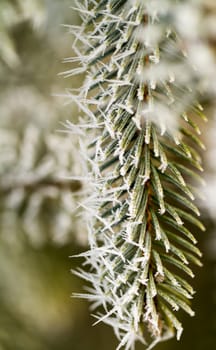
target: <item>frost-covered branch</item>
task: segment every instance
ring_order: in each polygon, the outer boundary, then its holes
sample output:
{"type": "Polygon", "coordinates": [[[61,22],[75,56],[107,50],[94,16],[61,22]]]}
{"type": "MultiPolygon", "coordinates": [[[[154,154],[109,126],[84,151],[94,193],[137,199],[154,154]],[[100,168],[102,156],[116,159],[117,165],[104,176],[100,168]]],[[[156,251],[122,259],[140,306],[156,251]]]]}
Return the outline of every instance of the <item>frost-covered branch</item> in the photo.
{"type": "Polygon", "coordinates": [[[197,87],[199,73],[194,70],[192,58],[187,52],[196,43],[197,37],[191,35],[190,24],[194,10],[198,10],[197,3],[165,0],[159,1],[102,0],[97,2],[89,0],[77,4],[84,24],[79,28],[73,26],[75,51],[80,65],[66,74],[71,75],[86,71],[86,80],[78,93],[71,92],[71,98],[77,102],[86,126],[86,133],[81,139],[84,159],[89,163],[89,177],[93,190],[86,206],[89,223],[89,236],[90,250],[82,255],[92,271],[88,273],[78,270],[77,274],[93,285],[87,294],[80,295],[93,302],[93,308],[103,307],[104,314],[97,313],[97,323],[102,321],[112,326],[120,343],[118,348],[134,349],[135,340],[149,343],[151,337],[154,344],[176,333],[179,340],[183,328],[176,316],[176,311],[182,309],[193,317],[190,301],[194,292],[184,275],[195,277],[188,263],[201,266],[199,249],[195,246],[196,240],[192,232],[204,228],[197,217],[201,215],[193,202],[196,194],[191,180],[202,181],[196,170],[202,171],[199,149],[205,148],[200,139],[199,119],[206,119],[201,106],[197,101],[198,94],[197,87]],[[182,16],[188,15],[189,27],[182,26],[182,16]]]}

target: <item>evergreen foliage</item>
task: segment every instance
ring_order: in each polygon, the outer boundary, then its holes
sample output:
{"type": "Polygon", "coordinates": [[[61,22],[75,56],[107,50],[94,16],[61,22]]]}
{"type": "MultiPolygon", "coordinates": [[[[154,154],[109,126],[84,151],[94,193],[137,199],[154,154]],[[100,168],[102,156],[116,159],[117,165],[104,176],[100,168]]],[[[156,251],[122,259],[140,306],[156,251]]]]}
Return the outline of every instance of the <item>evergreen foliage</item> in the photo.
{"type": "MultiPolygon", "coordinates": [[[[78,92],[71,91],[71,96],[85,116],[80,127],[80,132],[86,129],[85,136],[81,138],[83,154],[89,165],[89,183],[92,187],[92,194],[85,205],[88,213],[90,250],[80,255],[85,257],[85,264],[90,266],[90,273],[80,269],[75,273],[92,284],[87,293],[78,295],[93,302],[93,308],[98,309],[96,323],[103,321],[113,327],[116,335],[120,342],[118,348],[134,349],[134,344],[137,339],[145,343],[153,341],[149,349],[158,342],[175,334],[179,340],[183,329],[175,311],[182,309],[190,315],[195,315],[189,304],[194,292],[186,277],[195,277],[189,264],[202,265],[200,261],[201,253],[196,246],[197,241],[194,235],[198,230],[205,231],[204,226],[199,219],[200,213],[193,201],[197,193],[194,182],[203,182],[198,172],[203,170],[199,153],[205,147],[200,139],[199,118],[206,120],[201,106],[197,101],[197,76],[185,52],[187,44],[193,39],[187,29],[181,27],[181,16],[185,5],[185,1],[158,1],[102,0],[97,2],[89,0],[78,4],[83,23],[81,27],[71,27],[75,37],[74,47],[79,65],[67,73],[68,76],[85,72],[87,76],[84,84],[78,92]]],[[[191,1],[192,9],[197,5],[191,1]]]]}
{"type": "MultiPolygon", "coordinates": [[[[73,115],[75,120],[76,108],[69,112],[63,105],[63,100],[52,95],[64,90],[60,83],[64,80],[56,76],[62,68],[62,60],[67,51],[67,45],[60,23],[67,19],[67,5],[65,0],[61,4],[56,0],[1,0],[0,5],[0,138],[0,220],[1,238],[15,237],[22,240],[22,235],[28,238],[32,244],[37,246],[48,241],[61,245],[73,240],[86,242],[85,233],[77,235],[77,224],[82,232],[82,223],[77,214],[77,205],[78,191],[82,189],[80,182],[70,180],[71,173],[80,174],[77,158],[76,145],[73,141],[73,137],[59,132],[64,129],[62,122],[73,115]]],[[[70,21],[73,18],[71,10],[70,21]]]]}
{"type": "Polygon", "coordinates": [[[17,67],[20,62],[18,53],[16,49],[16,44],[11,33],[14,27],[21,23],[23,21],[30,21],[31,25],[38,29],[45,22],[44,0],[1,0],[0,7],[0,60],[5,64],[11,68],[17,67]]]}
{"type": "MultiPolygon", "coordinates": [[[[1,149],[0,154],[0,160],[1,164],[0,173],[1,219],[1,233],[7,235],[7,231],[18,231],[19,226],[22,232],[25,232],[32,243],[38,245],[50,240],[58,244],[63,244],[74,238],[77,231],[77,224],[81,227],[77,216],[77,206],[75,198],[76,194],[81,188],[80,182],[69,180],[71,172],[75,170],[74,161],[76,157],[74,146],[70,137],[60,134],[48,128],[44,130],[40,130],[41,126],[36,124],[31,121],[23,125],[23,131],[21,131],[22,122],[17,126],[21,129],[15,131],[9,128],[8,124],[0,129],[1,136],[0,145],[1,149]]],[[[82,242],[82,236],[78,241],[82,242]]]]}

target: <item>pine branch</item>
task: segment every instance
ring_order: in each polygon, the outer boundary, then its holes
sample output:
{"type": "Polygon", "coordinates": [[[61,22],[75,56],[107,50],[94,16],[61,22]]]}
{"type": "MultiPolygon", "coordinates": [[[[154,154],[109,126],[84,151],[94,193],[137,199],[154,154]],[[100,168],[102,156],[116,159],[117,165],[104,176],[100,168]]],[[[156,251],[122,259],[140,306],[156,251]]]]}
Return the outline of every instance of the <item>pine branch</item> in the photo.
{"type": "Polygon", "coordinates": [[[39,191],[44,188],[49,187],[53,187],[61,190],[62,189],[67,189],[73,192],[75,192],[81,189],[81,182],[79,181],[72,181],[65,179],[66,180],[60,179],[47,178],[43,179],[42,179],[34,181],[27,181],[29,180],[25,179],[22,181],[17,181],[17,179],[13,179],[8,183],[1,183],[0,186],[0,194],[4,194],[2,195],[8,194],[12,191],[17,190],[21,188],[27,190],[28,192],[39,191]]]}
{"type": "MultiPolygon", "coordinates": [[[[16,239],[20,242],[27,239],[34,246],[46,243],[62,245],[75,240],[78,244],[86,244],[86,232],[78,215],[78,208],[77,201],[81,201],[83,188],[80,182],[71,179],[71,173],[80,174],[77,158],[78,157],[77,146],[73,141],[73,136],[64,134],[57,131],[64,128],[60,122],[70,116],[76,119],[77,109],[67,111],[61,100],[52,95],[62,90],[57,73],[62,69],[61,58],[66,55],[67,49],[59,25],[69,16],[65,4],[67,0],[47,2],[43,0],[1,0],[0,5],[0,36],[7,37],[8,41],[0,40],[0,79],[1,83],[0,96],[0,177],[0,228],[2,240],[13,237],[13,244],[16,239]],[[82,235],[77,235],[78,228],[82,231],[82,235]],[[11,43],[12,49],[6,44],[11,43]],[[17,60],[13,61],[15,55],[17,60]]],[[[74,20],[72,11],[70,19],[74,20]]]]}
{"type": "Polygon", "coordinates": [[[10,68],[14,69],[18,67],[20,63],[19,53],[17,51],[16,44],[13,37],[12,33],[15,27],[22,22],[27,21],[33,26],[38,29],[43,25],[45,19],[44,2],[43,0],[30,0],[26,1],[20,0],[16,0],[12,1],[8,0],[1,0],[0,7],[0,60],[6,64],[10,68]]]}
{"type": "Polygon", "coordinates": [[[175,314],[180,308],[193,317],[190,301],[194,292],[184,275],[195,277],[188,263],[201,266],[199,249],[195,246],[196,242],[193,232],[198,228],[204,231],[204,227],[198,218],[199,210],[193,202],[195,197],[195,190],[191,183],[198,178],[197,170],[202,171],[199,149],[204,147],[199,138],[200,131],[197,124],[200,117],[205,120],[202,108],[196,100],[196,76],[187,59],[184,50],[186,38],[176,24],[176,11],[181,9],[178,3],[167,1],[156,1],[102,0],[98,2],[89,0],[82,2],[78,9],[83,20],[82,28],[74,28],[75,42],[75,50],[78,56],[79,67],[66,73],[71,75],[86,71],[87,78],[78,95],[71,94],[85,116],[86,133],[82,140],[84,158],[88,160],[93,189],[88,208],[90,250],[80,255],[85,257],[85,264],[90,266],[91,272],[78,271],[77,275],[82,277],[93,285],[88,294],[78,295],[93,302],[93,308],[103,307],[104,314],[97,313],[98,322],[102,321],[112,326],[120,342],[118,348],[134,349],[134,343],[136,339],[149,343],[149,333],[154,344],[175,334],[179,340],[183,329],[175,314]]]}
{"type": "Polygon", "coordinates": [[[81,200],[82,196],[82,186],[80,182],[70,178],[72,171],[80,172],[76,164],[77,152],[75,149],[75,145],[70,135],[65,136],[55,130],[59,125],[54,123],[52,118],[46,127],[40,124],[39,120],[34,122],[30,117],[26,119],[19,115],[19,108],[16,104],[17,115],[10,115],[10,118],[2,118],[0,125],[0,192],[1,204],[0,208],[1,228],[1,234],[7,237],[9,231],[14,232],[21,231],[20,236],[24,232],[32,244],[40,245],[49,240],[59,244],[64,244],[72,239],[82,243],[86,240],[84,232],[82,237],[76,237],[77,227],[82,225],[78,216],[77,199],[81,200]],[[15,131],[14,129],[14,123],[18,115],[20,120],[15,131]]]}

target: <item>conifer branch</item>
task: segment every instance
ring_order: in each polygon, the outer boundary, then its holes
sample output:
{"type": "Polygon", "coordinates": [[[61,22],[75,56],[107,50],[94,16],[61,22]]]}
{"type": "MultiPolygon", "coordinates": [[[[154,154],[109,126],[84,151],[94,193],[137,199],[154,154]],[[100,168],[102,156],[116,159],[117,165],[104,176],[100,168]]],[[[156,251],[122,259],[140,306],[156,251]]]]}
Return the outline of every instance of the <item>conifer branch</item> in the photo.
{"type": "MultiPolygon", "coordinates": [[[[17,135],[9,128],[0,126],[1,137],[0,144],[0,192],[1,204],[0,208],[1,226],[1,231],[7,235],[7,230],[16,231],[20,229],[25,232],[32,244],[41,244],[45,242],[49,239],[59,244],[63,244],[75,238],[76,228],[80,219],[77,216],[77,198],[81,198],[82,187],[81,182],[70,178],[72,169],[75,169],[75,147],[70,136],[60,135],[48,128],[42,131],[39,126],[25,123],[22,124],[20,119],[22,131],[16,130],[17,135]],[[18,131],[20,134],[18,138],[18,131]]],[[[86,241],[85,234],[82,239],[77,237],[80,243],[86,241]]]]}
{"type": "Polygon", "coordinates": [[[28,0],[30,1],[16,0],[12,1],[8,0],[1,0],[0,7],[0,65],[3,63],[10,68],[13,69],[17,68],[21,64],[19,55],[14,38],[13,32],[16,27],[23,21],[27,21],[33,26],[38,29],[44,24],[45,18],[45,4],[43,0],[28,0]]]}
{"type": "Polygon", "coordinates": [[[135,339],[149,344],[149,334],[155,343],[175,334],[179,340],[183,329],[176,315],[180,308],[193,317],[190,301],[194,292],[186,277],[194,277],[189,263],[201,266],[199,249],[195,246],[196,242],[193,231],[206,229],[198,218],[200,214],[194,202],[196,192],[192,184],[198,178],[197,171],[202,171],[201,161],[199,153],[204,147],[199,137],[199,118],[206,119],[201,106],[197,101],[196,85],[196,76],[185,53],[185,42],[190,39],[179,28],[175,14],[181,10],[182,3],[165,0],[161,1],[102,0],[97,2],[88,0],[77,7],[84,22],[80,28],[72,27],[75,37],[74,47],[78,57],[79,67],[66,73],[70,75],[86,72],[87,77],[78,95],[71,91],[71,96],[85,116],[86,133],[82,140],[84,157],[89,163],[89,173],[94,191],[89,201],[88,213],[90,217],[89,230],[90,251],[80,255],[85,257],[85,264],[90,266],[91,273],[79,270],[76,274],[93,285],[88,294],[78,295],[91,301],[96,309],[102,305],[104,314],[97,313],[97,323],[102,321],[112,326],[119,341],[119,348],[134,349],[135,339]]]}

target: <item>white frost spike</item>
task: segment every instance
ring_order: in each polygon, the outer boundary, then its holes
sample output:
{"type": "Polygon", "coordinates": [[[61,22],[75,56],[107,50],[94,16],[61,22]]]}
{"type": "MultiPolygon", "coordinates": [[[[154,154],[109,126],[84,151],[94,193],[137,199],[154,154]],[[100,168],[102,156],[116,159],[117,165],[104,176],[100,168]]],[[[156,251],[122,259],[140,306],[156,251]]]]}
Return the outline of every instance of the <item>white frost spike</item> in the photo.
{"type": "Polygon", "coordinates": [[[144,83],[140,83],[139,86],[137,96],[139,100],[139,101],[143,101],[144,97],[145,84],[144,83]]]}
{"type": "Polygon", "coordinates": [[[158,254],[154,249],[153,254],[155,261],[157,269],[156,275],[157,274],[161,276],[164,276],[164,271],[162,262],[159,254],[158,254]]]}

